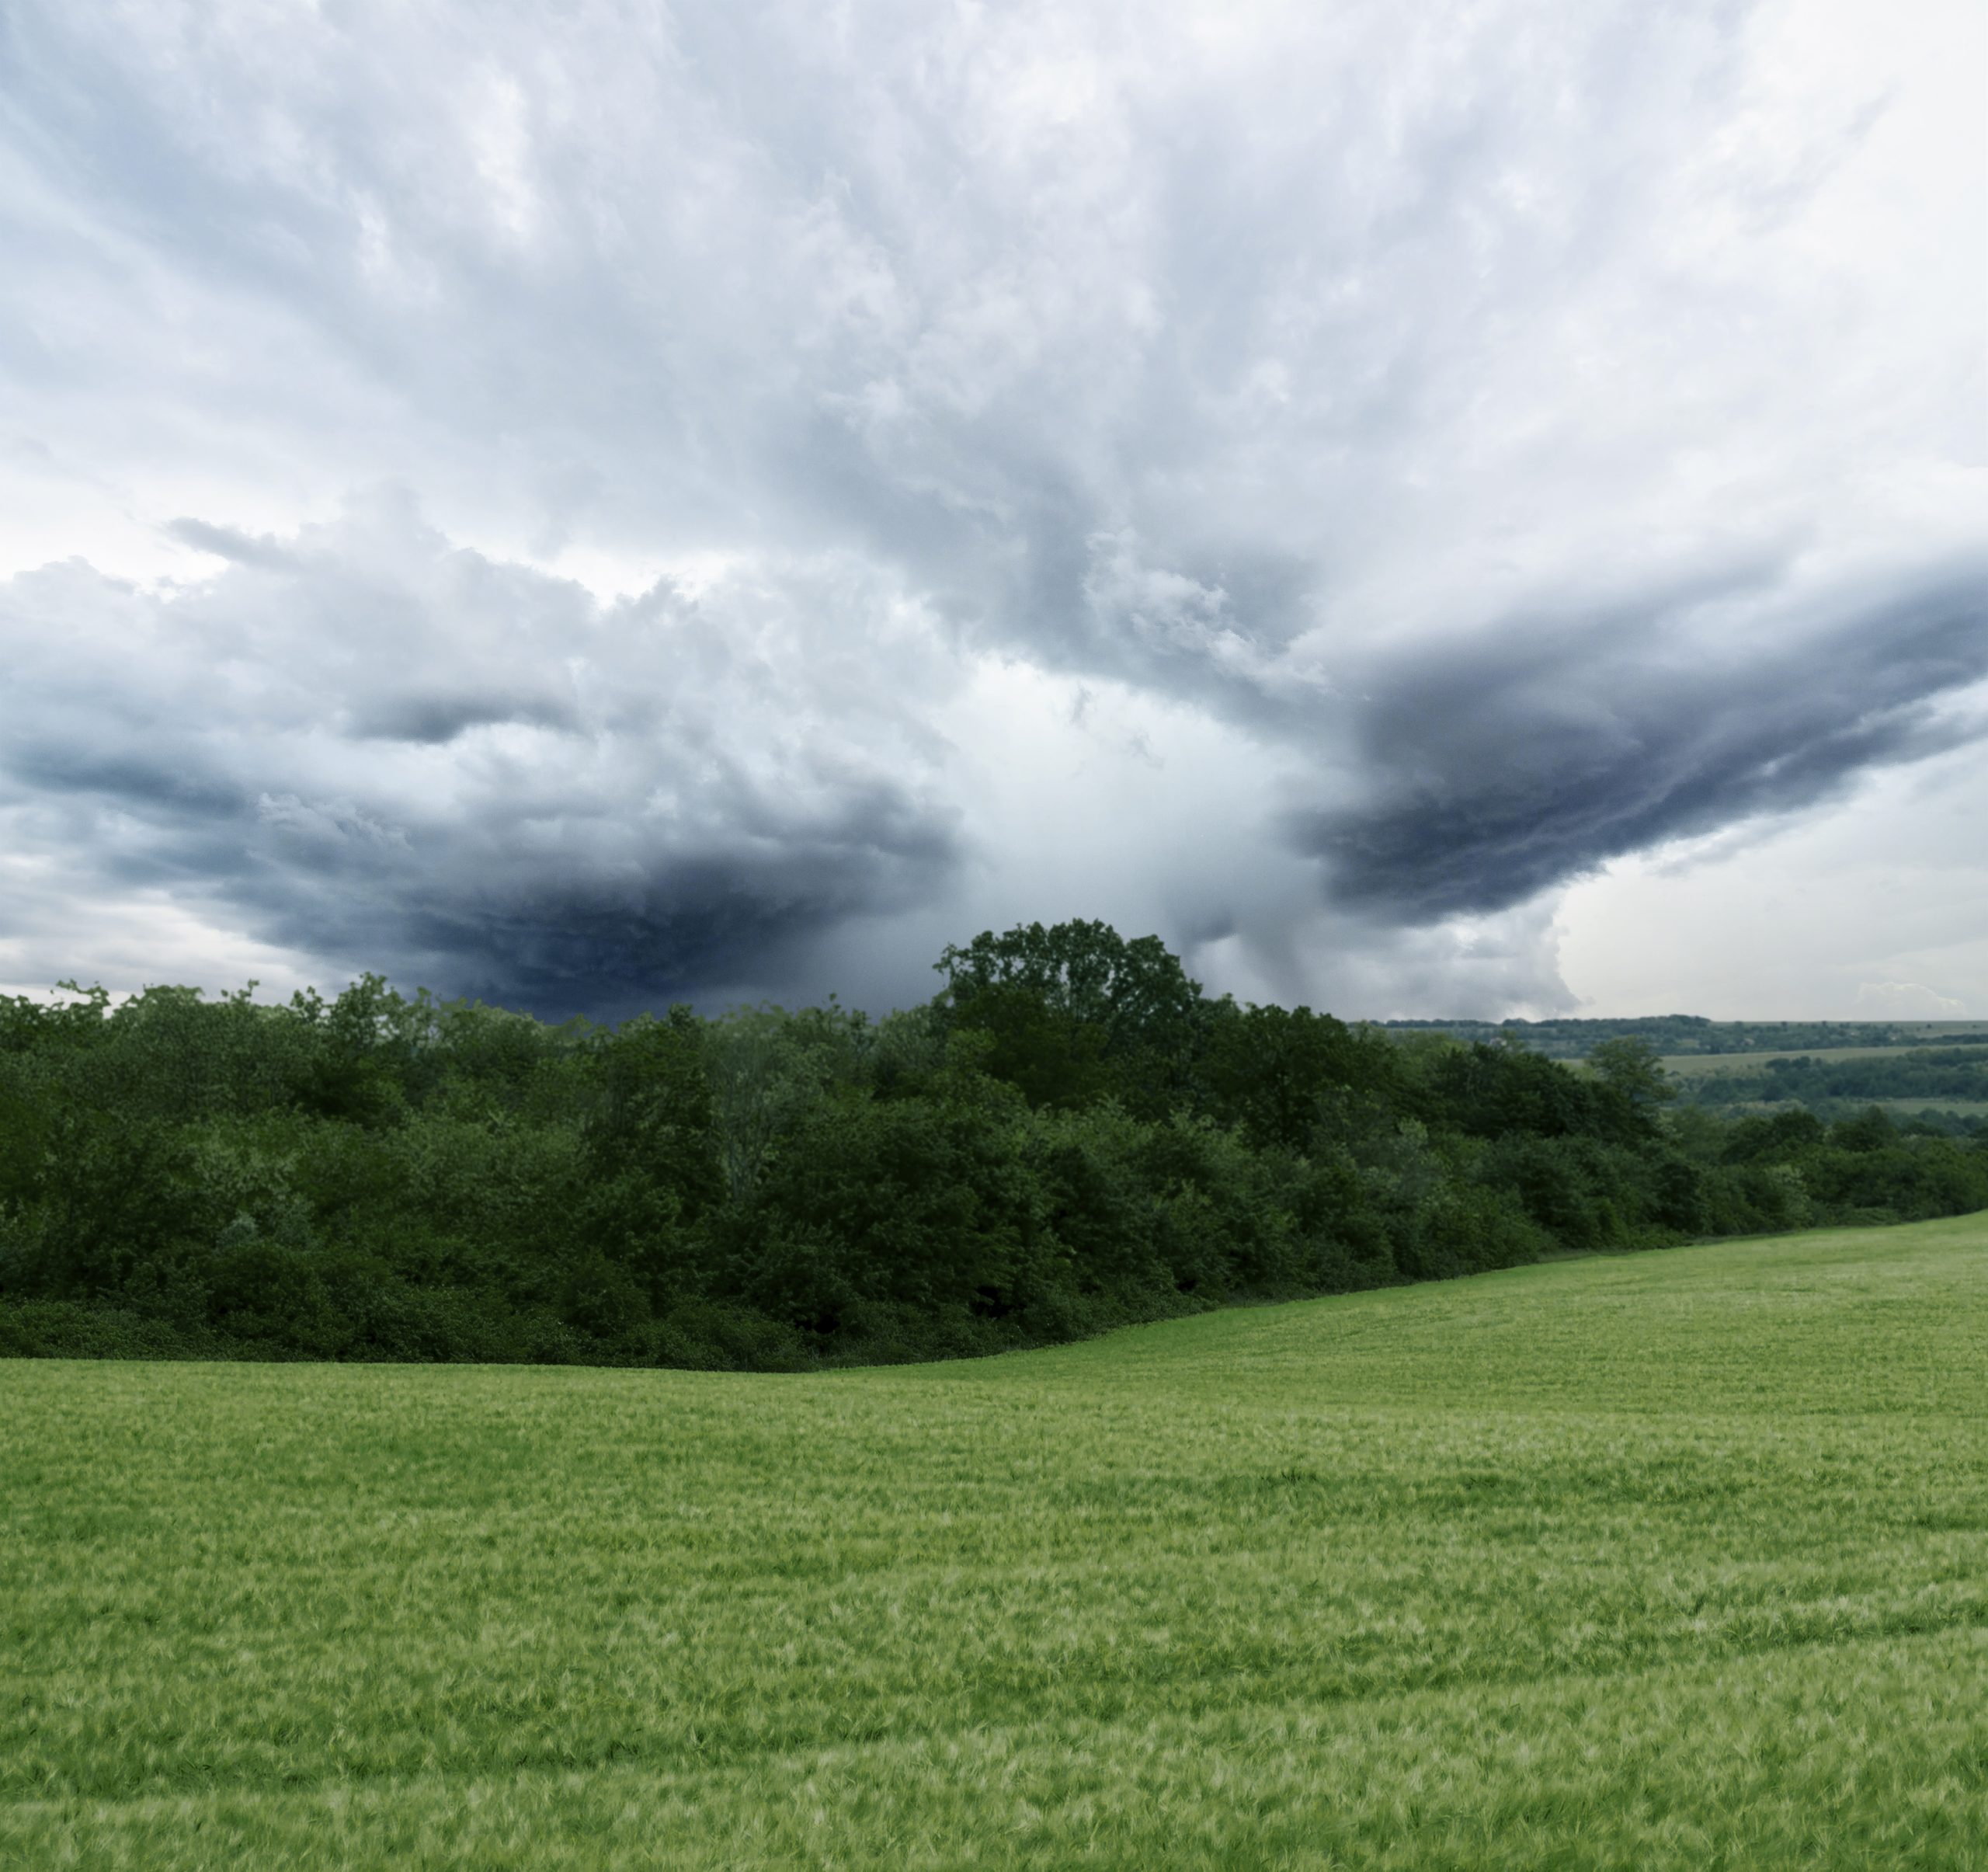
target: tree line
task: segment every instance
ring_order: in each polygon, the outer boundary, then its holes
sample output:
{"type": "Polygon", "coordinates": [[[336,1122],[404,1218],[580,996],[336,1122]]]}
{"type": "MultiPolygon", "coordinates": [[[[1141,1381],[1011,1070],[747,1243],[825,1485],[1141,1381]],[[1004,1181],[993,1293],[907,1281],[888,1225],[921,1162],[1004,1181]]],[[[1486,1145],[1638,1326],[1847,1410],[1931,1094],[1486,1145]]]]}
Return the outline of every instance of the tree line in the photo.
{"type": "Polygon", "coordinates": [[[1350,1026],[1326,1014],[1207,997],[1161,942],[1081,922],[987,933],[944,952],[933,1000],[876,1021],[843,1007],[742,1009],[707,1019],[683,1007],[608,1028],[398,993],[378,977],[278,1005],[177,988],[0,1000],[0,1353],[598,1362],[783,1369],[995,1352],[1222,1304],[1440,1279],[1576,1251],[1629,1250],[1827,1222],[1885,1222],[1988,1208],[1988,1141],[1947,1139],[1871,1110],[1826,1127],[1805,1112],[1729,1119],[1677,1104],[1652,1048],[1635,1036],[1605,1039],[1578,1072],[1521,1046],[1350,1026]]]}

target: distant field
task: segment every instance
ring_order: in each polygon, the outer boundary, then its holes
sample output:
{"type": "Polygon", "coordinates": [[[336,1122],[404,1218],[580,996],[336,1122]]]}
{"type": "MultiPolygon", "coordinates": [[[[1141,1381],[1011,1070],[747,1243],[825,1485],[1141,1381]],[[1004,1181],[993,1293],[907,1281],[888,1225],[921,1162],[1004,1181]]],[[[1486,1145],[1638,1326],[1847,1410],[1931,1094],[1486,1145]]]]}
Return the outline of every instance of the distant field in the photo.
{"type": "Polygon", "coordinates": [[[1780,1053],[1764,1048],[1758,1053],[1673,1053],[1666,1055],[1663,1070],[1680,1078],[1711,1078],[1725,1072],[1757,1072],[1770,1060],[1895,1060],[1912,1053],[1924,1053],[1919,1046],[1795,1046],[1780,1053]]]}
{"type": "MultiPolygon", "coordinates": [[[[1809,1074],[1791,1077],[1783,1084],[1767,1079],[1764,1089],[1785,1094],[1781,1101],[1733,1100],[1731,1088],[1719,1083],[1741,1078],[1761,1079],[1769,1061],[1803,1058],[1824,1064],[1845,1063],[1860,1067],[1875,1061],[1926,1059],[1929,1049],[1913,1045],[1669,1056],[1660,1063],[1681,1085],[1699,1087],[1698,1097],[1708,1097],[1729,1113],[1748,1110],[1771,1111],[1820,1099],[1830,1101],[1825,1109],[1875,1103],[1899,1118],[1925,1112],[1949,1113],[1964,1118],[1988,1116],[1988,1099],[1943,1093],[1906,1092],[1872,1096],[1868,1091],[1834,1091],[1809,1074]]],[[[1979,1087],[1983,1075],[1978,1071],[1965,1083],[1970,1091],[1979,1087]]],[[[1988,1049],[1980,1049],[1979,1066],[1988,1069],[1988,1049]]]]}
{"type": "Polygon", "coordinates": [[[1988,1216],[1538,1266],[1472,1280],[1201,1317],[1045,1352],[973,1363],[784,1378],[561,1369],[0,1364],[0,1864],[28,1867],[1962,1867],[1988,1858],[1988,1216]]]}
{"type": "Polygon", "coordinates": [[[1668,1072],[1681,1079],[1759,1072],[1768,1060],[1807,1057],[1823,1063],[1846,1060],[1860,1062],[1921,1055],[1925,1049],[1915,1046],[1896,1046],[1772,1050],[1766,1049],[1726,1054],[1688,1054],[1665,1056],[1661,1063],[1668,1072]]]}

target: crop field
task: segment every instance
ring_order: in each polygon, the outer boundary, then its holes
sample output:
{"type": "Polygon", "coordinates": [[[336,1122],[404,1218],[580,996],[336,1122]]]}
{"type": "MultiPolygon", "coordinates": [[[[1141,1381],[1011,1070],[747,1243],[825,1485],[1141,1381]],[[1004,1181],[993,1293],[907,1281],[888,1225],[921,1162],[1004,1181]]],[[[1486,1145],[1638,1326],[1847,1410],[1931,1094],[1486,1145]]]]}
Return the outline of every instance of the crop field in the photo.
{"type": "Polygon", "coordinates": [[[954,1365],[773,1377],[558,1369],[13,1362],[0,1366],[0,1864],[27,1867],[1957,1867],[1988,1863],[1988,1216],[1545,1265],[1455,1282],[1199,1317],[1051,1352],[954,1365]]]}

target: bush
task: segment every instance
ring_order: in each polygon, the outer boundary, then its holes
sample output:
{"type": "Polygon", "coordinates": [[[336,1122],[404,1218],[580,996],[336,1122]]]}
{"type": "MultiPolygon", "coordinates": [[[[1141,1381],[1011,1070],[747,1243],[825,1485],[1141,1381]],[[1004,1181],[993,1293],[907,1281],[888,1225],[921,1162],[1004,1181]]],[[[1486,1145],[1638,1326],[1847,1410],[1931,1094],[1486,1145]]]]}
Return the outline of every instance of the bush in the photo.
{"type": "Polygon", "coordinates": [[[0,1356],[77,1359],[224,1359],[249,1355],[245,1348],[228,1338],[185,1328],[116,1307],[67,1301],[0,1300],[0,1356]]]}

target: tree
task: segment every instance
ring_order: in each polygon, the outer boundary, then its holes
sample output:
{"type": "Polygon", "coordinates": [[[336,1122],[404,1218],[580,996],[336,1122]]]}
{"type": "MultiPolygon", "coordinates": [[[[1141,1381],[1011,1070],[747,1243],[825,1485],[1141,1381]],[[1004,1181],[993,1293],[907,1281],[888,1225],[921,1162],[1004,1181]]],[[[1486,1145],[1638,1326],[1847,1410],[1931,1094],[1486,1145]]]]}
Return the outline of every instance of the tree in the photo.
{"type": "Polygon", "coordinates": [[[1658,1107],[1674,1099],[1678,1093],[1653,1045],[1642,1036],[1618,1036],[1600,1041],[1589,1053],[1587,1063],[1603,1082],[1623,1095],[1640,1116],[1652,1117],[1658,1107]]]}
{"type": "Polygon", "coordinates": [[[1371,1102],[1375,1094],[1395,1087],[1400,1066],[1397,1044],[1303,1007],[1293,1010],[1255,1004],[1240,1009],[1226,998],[1211,1005],[1201,1076],[1210,1114],[1224,1123],[1239,1123],[1254,1147],[1305,1150],[1321,1119],[1329,1112],[1343,1121],[1353,1101],[1371,1102]]]}
{"type": "Polygon", "coordinates": [[[936,966],[947,981],[938,1001],[955,1027],[985,1032],[992,1039],[985,1070],[1017,1085],[1035,1105],[1074,1108],[1114,1095],[1133,1109],[1154,1116],[1166,1109],[1187,1078],[1204,1024],[1201,990],[1156,935],[1128,941],[1101,921],[1070,921],[1046,927],[1038,921],[999,934],[983,931],[965,946],[948,945],[936,966]]]}

